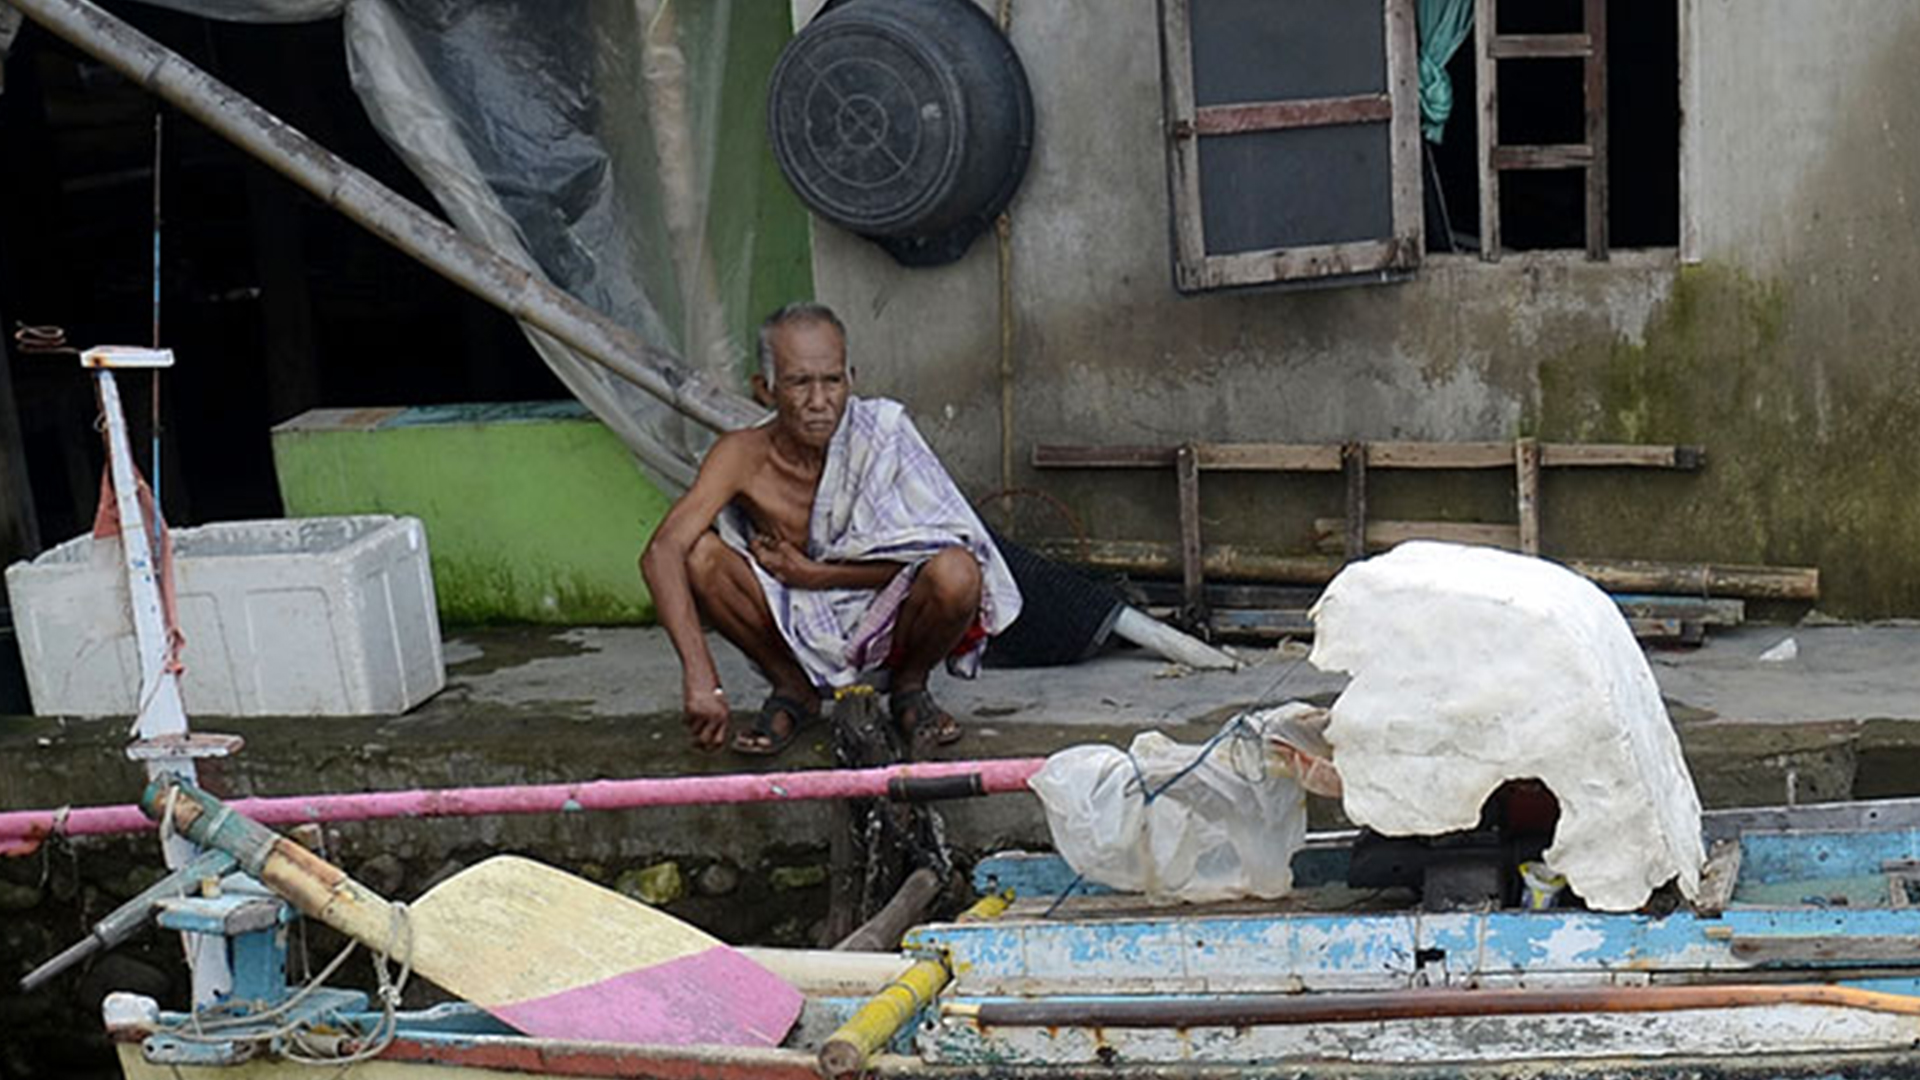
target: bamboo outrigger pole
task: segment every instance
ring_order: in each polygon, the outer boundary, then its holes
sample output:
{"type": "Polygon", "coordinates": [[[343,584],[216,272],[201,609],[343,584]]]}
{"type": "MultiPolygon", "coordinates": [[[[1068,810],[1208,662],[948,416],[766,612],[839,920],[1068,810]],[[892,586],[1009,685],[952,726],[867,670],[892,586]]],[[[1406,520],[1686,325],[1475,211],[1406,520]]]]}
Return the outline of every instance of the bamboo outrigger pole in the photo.
{"type": "Polygon", "coordinates": [[[763,410],[684,366],[679,359],[551,284],[536,272],[462,237],[452,228],[196,66],[87,0],[5,0],[38,24],[200,122],[384,240],[486,302],[543,331],[694,420],[719,432],[739,428],[759,420],[763,410]]]}

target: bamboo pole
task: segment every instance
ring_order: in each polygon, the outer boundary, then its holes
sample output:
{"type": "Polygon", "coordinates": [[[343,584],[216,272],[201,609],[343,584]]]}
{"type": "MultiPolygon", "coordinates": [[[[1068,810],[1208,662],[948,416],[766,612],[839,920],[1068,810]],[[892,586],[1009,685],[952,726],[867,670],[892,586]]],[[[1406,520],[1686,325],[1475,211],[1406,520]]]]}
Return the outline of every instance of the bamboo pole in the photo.
{"type": "MultiPolygon", "coordinates": [[[[1656,562],[1652,561],[1570,558],[1557,561],[1608,591],[1807,601],[1816,600],[1820,592],[1818,568],[1656,562]]],[[[1319,556],[1284,554],[1232,545],[1205,545],[1201,559],[1207,579],[1317,585],[1329,582],[1342,566],[1341,560],[1319,556]]],[[[1179,577],[1181,564],[1177,545],[1138,541],[1073,541],[1039,540],[1027,545],[1046,556],[1101,571],[1179,577]]]]}

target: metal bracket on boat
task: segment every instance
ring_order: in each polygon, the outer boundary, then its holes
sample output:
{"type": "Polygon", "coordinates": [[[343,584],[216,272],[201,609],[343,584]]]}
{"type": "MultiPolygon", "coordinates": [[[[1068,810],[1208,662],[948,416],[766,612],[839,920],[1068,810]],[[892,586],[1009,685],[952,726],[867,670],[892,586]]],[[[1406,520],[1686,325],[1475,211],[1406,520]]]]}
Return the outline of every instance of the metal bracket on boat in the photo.
{"type": "Polygon", "coordinates": [[[181,761],[227,757],[237,753],[245,746],[242,736],[207,733],[183,733],[157,735],[131,742],[126,749],[127,758],[135,761],[169,763],[181,761]]]}

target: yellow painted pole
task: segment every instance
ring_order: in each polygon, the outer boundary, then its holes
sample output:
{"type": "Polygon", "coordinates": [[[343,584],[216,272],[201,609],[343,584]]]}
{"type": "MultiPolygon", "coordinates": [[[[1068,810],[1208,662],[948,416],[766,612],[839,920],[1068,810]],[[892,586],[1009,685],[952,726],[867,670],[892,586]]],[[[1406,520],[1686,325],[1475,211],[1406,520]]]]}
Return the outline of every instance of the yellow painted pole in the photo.
{"type": "MultiPolygon", "coordinates": [[[[877,994],[827,1040],[818,1055],[821,1074],[831,1079],[856,1075],[865,1069],[869,1056],[883,1046],[949,983],[952,973],[942,960],[925,959],[917,962],[877,994]]],[[[1011,889],[982,899],[962,914],[957,921],[977,921],[995,918],[1005,912],[1013,899],[1011,889]]]]}

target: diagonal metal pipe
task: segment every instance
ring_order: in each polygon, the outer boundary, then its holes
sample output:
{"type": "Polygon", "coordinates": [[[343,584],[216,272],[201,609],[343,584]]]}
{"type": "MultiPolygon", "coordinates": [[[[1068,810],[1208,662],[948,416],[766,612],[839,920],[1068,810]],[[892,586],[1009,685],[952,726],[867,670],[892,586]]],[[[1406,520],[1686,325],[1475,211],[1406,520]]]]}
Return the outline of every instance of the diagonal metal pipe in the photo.
{"type": "Polygon", "coordinates": [[[697,422],[720,432],[746,426],[763,414],[753,403],[686,368],[678,358],[557,288],[536,273],[459,235],[454,229],[177,54],[87,0],[0,0],[11,4],[30,19],[203,124],[365,228],[479,298],[550,335],[697,422]]]}

